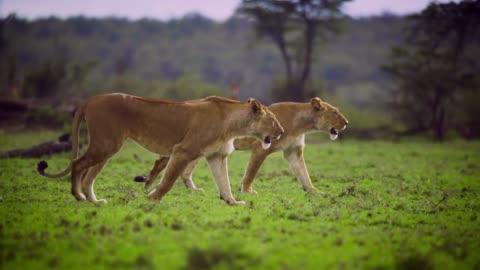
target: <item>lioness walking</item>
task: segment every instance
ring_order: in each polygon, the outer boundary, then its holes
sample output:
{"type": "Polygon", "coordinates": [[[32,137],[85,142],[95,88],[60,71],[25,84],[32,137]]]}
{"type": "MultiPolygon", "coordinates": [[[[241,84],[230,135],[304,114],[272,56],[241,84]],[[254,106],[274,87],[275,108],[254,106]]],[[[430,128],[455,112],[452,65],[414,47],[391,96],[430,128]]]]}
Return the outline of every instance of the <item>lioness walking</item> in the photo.
{"type": "Polygon", "coordinates": [[[44,171],[48,166],[45,161],[40,162],[37,169],[41,175],[52,178],[64,176],[71,170],[72,184],[71,191],[77,200],[86,200],[106,203],[106,199],[97,199],[93,188],[96,177],[108,161],[121,147],[129,137],[150,151],[169,158],[165,173],[158,187],[147,195],[150,199],[159,200],[170,190],[176,179],[189,163],[201,157],[206,157],[222,199],[229,204],[238,204],[243,202],[235,200],[231,192],[227,166],[227,157],[234,150],[233,141],[236,137],[252,136],[267,148],[273,139],[278,139],[284,131],[274,114],[254,98],[245,103],[219,97],[210,97],[196,102],[179,102],[151,99],[117,93],[94,96],[79,106],[74,116],[72,132],[73,157],[70,166],[59,174],[49,174],[44,171]],[[78,159],[79,125],[84,118],[87,123],[89,138],[88,150],[78,159]]]}
{"type": "MultiPolygon", "coordinates": [[[[348,120],[340,113],[339,109],[323,101],[320,98],[316,97],[311,99],[309,103],[282,102],[273,104],[268,107],[276,116],[283,127],[285,132],[279,140],[274,141],[271,146],[267,150],[258,142],[250,138],[241,138],[234,141],[235,150],[252,150],[250,159],[242,181],[241,191],[247,193],[257,193],[253,189],[253,182],[258,171],[266,157],[272,153],[279,151],[283,151],[284,157],[288,162],[293,173],[302,186],[305,191],[314,191],[316,190],[312,183],[306,167],[304,158],[305,134],[310,132],[323,131],[328,132],[332,140],[336,139],[340,130],[344,130],[348,124],[348,120]]],[[[168,157],[164,157],[156,161],[147,179],[143,179],[146,183],[146,187],[150,186],[154,180],[163,169],[168,161],[168,157]]],[[[196,161],[188,165],[181,176],[187,188],[198,189],[192,180],[192,176],[196,161]]],[[[136,176],[139,181],[142,177],[136,176]]]]}

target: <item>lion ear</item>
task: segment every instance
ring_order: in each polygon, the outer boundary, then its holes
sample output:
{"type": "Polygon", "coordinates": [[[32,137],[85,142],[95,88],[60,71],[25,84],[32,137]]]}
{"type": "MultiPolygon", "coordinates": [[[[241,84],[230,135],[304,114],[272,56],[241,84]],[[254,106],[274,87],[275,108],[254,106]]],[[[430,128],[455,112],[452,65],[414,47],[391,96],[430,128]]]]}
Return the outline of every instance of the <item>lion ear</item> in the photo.
{"type": "Polygon", "coordinates": [[[312,106],[316,111],[320,111],[324,109],[323,105],[321,104],[322,102],[320,98],[316,97],[315,97],[311,99],[310,102],[312,106]]]}
{"type": "Polygon", "coordinates": [[[249,98],[248,101],[248,103],[250,103],[252,111],[256,114],[262,112],[262,107],[261,103],[257,100],[253,98],[249,98]]]}

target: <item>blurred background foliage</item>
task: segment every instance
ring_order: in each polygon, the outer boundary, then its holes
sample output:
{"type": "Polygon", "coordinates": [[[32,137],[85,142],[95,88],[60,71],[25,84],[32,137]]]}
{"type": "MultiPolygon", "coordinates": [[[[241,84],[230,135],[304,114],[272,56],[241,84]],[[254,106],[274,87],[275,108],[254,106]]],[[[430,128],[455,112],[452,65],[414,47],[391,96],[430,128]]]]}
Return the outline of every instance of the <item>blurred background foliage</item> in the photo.
{"type": "Polygon", "coordinates": [[[414,14],[406,18],[413,24],[409,27],[407,37],[403,45],[394,47],[390,57],[391,63],[384,66],[384,70],[392,76],[395,81],[395,87],[393,93],[392,107],[398,114],[397,118],[406,124],[411,131],[429,131],[435,140],[443,140],[449,127],[455,127],[467,137],[477,136],[475,128],[480,122],[471,122],[476,116],[470,114],[472,104],[466,101],[466,98],[478,99],[480,84],[479,76],[480,66],[479,56],[480,34],[480,1],[464,1],[458,3],[432,4],[418,14],[414,14]],[[465,119],[458,115],[460,111],[464,112],[465,119]]]}
{"type": "MultiPolygon", "coordinates": [[[[111,92],[121,92],[150,97],[179,100],[195,99],[211,95],[231,96],[232,85],[239,85],[239,100],[256,97],[266,104],[290,99],[288,81],[282,56],[272,39],[259,38],[254,20],[240,11],[225,22],[215,22],[198,14],[188,14],[182,18],[163,21],[144,19],[133,21],[120,18],[98,18],[76,17],[61,19],[53,17],[33,20],[27,20],[12,14],[0,20],[0,82],[1,102],[20,111],[26,110],[21,103],[42,113],[35,117],[29,110],[29,119],[43,118],[50,114],[47,110],[69,112],[83,99],[92,95],[111,92]]],[[[477,21],[473,10],[478,9],[480,1],[463,1],[458,3],[440,4],[433,3],[420,13],[405,18],[386,13],[378,16],[359,18],[344,17],[335,23],[335,33],[314,40],[311,67],[301,98],[305,100],[317,95],[341,109],[350,121],[349,132],[360,137],[374,137],[378,134],[401,135],[424,134],[437,139],[459,136],[472,139],[480,136],[479,109],[480,54],[477,21]],[[455,44],[462,24],[468,31],[463,46],[455,58],[451,58],[450,44],[455,44]],[[438,109],[421,102],[421,96],[431,96],[440,85],[443,98],[438,109]],[[451,17],[450,24],[437,24],[451,17]],[[435,121],[440,123],[442,135],[440,135],[435,121]],[[433,47],[439,40],[443,40],[439,46],[433,47]],[[455,17],[449,16],[452,12],[459,15],[455,17]]],[[[304,55],[305,51],[295,42],[303,38],[288,36],[293,43],[290,51],[293,58],[304,55]]],[[[0,113],[5,120],[12,114],[3,105],[0,113]]],[[[18,122],[20,118],[14,118],[2,126],[18,122]]]]}

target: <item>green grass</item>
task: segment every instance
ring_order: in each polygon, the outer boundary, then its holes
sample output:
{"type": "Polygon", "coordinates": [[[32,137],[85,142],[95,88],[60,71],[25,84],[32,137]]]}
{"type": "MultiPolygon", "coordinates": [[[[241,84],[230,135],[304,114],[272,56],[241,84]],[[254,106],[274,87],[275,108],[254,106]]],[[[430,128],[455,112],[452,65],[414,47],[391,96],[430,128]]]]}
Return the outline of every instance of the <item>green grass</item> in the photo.
{"type": "MultiPolygon", "coordinates": [[[[108,164],[97,180],[96,197],[108,199],[107,205],[78,202],[71,196],[69,178],[53,179],[42,178],[35,173],[36,159],[0,159],[0,251],[0,265],[2,269],[180,269],[456,269],[475,269],[480,267],[480,198],[480,143],[459,141],[442,144],[423,142],[371,142],[338,141],[306,146],[306,158],[313,184],[325,194],[306,194],[291,175],[281,154],[274,154],[268,158],[259,174],[255,186],[258,196],[237,193],[249,152],[235,152],[228,163],[235,198],[248,201],[246,206],[229,207],[218,199],[215,186],[205,162],[200,163],[194,175],[195,184],[205,189],[205,193],[186,190],[180,180],[161,202],[150,202],[142,185],[131,180],[135,175],[148,172],[156,157],[132,143],[128,144],[108,164]]],[[[0,135],[0,150],[26,146],[56,137],[56,133],[43,133],[0,135]]],[[[70,153],[48,157],[51,172],[67,167],[70,153]]]]}

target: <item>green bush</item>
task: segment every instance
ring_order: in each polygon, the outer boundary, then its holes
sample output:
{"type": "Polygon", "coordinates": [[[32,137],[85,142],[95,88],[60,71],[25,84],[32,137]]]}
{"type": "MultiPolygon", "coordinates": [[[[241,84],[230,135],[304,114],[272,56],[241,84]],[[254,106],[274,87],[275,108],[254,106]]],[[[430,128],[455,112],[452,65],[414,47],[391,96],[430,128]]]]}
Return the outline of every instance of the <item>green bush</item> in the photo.
{"type": "Polygon", "coordinates": [[[87,96],[91,96],[104,93],[109,93],[118,92],[142,96],[156,98],[174,100],[189,100],[202,98],[214,95],[223,95],[221,88],[205,82],[194,76],[183,76],[174,81],[150,80],[145,80],[135,76],[129,75],[123,75],[119,76],[113,76],[106,80],[98,78],[98,81],[92,81],[92,87],[89,87],[89,91],[87,96]]]}
{"type": "Polygon", "coordinates": [[[169,99],[176,100],[185,100],[198,99],[214,95],[222,95],[222,92],[220,88],[211,84],[206,83],[202,81],[196,77],[187,75],[180,78],[174,81],[167,86],[165,93],[165,97],[169,99]]]}
{"type": "Polygon", "coordinates": [[[66,125],[69,125],[71,121],[71,116],[66,112],[57,110],[49,106],[42,106],[31,110],[26,114],[25,118],[25,122],[27,126],[33,127],[37,127],[42,126],[40,127],[57,128],[62,128],[66,125]]]}

